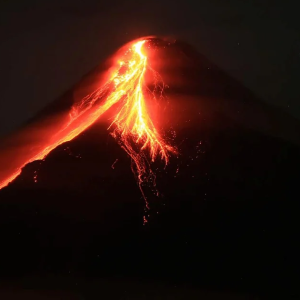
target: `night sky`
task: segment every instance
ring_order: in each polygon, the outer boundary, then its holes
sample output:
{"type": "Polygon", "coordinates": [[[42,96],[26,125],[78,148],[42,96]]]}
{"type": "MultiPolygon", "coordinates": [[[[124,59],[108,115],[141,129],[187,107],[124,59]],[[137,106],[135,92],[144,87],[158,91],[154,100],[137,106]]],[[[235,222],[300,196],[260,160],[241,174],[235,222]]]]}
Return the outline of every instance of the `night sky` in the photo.
{"type": "Polygon", "coordinates": [[[67,90],[83,76],[124,43],[141,36],[150,35],[169,35],[180,38],[196,46],[199,51],[250,89],[262,99],[267,102],[281,107],[300,119],[300,110],[298,82],[300,70],[300,41],[298,35],[300,27],[298,16],[297,1],[226,0],[174,1],[110,1],[104,2],[97,0],[48,0],[40,1],[2,0],[0,10],[0,63],[1,67],[0,112],[0,135],[5,134],[19,126],[67,90]]]}

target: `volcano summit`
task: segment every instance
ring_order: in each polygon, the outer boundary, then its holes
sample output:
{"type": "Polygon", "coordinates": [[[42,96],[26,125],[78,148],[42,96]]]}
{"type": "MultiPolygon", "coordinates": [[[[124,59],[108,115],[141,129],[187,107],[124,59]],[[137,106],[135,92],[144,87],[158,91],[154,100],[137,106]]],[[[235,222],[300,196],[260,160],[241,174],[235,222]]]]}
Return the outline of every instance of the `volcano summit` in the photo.
{"type": "Polygon", "coordinates": [[[151,37],[138,40],[124,46],[104,64],[96,68],[69,91],[16,132],[2,141],[0,149],[0,214],[3,242],[1,259],[2,271],[21,275],[72,271],[93,276],[120,276],[150,280],[163,280],[203,287],[227,288],[257,293],[264,291],[292,291],[296,290],[298,248],[294,237],[299,235],[298,201],[299,197],[298,182],[300,175],[299,139],[300,125],[288,115],[262,102],[248,90],[195,51],[192,47],[182,42],[151,37]],[[18,255],[10,249],[23,249],[18,255]],[[16,236],[15,231],[21,233],[22,238],[16,236]]]}

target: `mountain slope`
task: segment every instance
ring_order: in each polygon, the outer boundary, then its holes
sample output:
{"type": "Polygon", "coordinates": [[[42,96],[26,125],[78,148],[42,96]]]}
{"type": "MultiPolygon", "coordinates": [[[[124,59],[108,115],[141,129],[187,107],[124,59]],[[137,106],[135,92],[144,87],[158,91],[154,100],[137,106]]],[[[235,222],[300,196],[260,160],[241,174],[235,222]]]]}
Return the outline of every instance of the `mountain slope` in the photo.
{"type": "MultiPolygon", "coordinates": [[[[150,206],[150,211],[144,212],[145,204],[130,168],[130,159],[108,133],[110,113],[103,115],[102,119],[72,141],[64,144],[51,152],[45,161],[32,163],[26,166],[19,177],[7,187],[0,191],[0,215],[3,246],[1,250],[2,273],[21,274],[58,272],[66,275],[70,270],[89,275],[106,277],[115,276],[172,281],[180,284],[187,283],[202,287],[242,290],[255,293],[297,293],[298,248],[295,237],[299,235],[298,201],[299,197],[298,184],[300,162],[297,129],[299,125],[279,112],[258,101],[250,92],[182,43],[156,40],[157,49],[151,60],[151,65],[162,77],[169,88],[165,88],[165,98],[156,109],[158,123],[167,136],[173,132],[172,142],[178,147],[179,156],[171,158],[170,164],[165,170],[158,161],[157,186],[160,196],[153,195],[150,188],[145,190],[150,206]],[[143,227],[143,218],[146,214],[148,223],[143,227]]],[[[87,90],[98,80],[94,71],[84,83],[65,95],[61,103],[69,103],[82,87],[87,90]]],[[[30,124],[30,128],[45,118],[44,113],[30,124]]],[[[58,104],[52,111],[56,113],[62,109],[58,104]]]]}

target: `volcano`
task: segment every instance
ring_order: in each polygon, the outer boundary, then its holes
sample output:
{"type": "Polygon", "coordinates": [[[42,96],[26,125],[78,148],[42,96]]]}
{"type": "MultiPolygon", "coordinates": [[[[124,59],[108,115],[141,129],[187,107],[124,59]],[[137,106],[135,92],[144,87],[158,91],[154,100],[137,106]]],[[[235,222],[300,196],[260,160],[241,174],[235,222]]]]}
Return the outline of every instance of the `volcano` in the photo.
{"type": "MultiPolygon", "coordinates": [[[[300,198],[298,186],[300,159],[300,123],[285,113],[260,101],[254,94],[202,56],[192,47],[181,41],[147,37],[145,51],[151,76],[144,81],[145,109],[150,119],[145,119],[142,111],[137,111],[135,121],[142,114],[138,128],[144,128],[143,122],[147,123],[146,131],[124,138],[127,128],[134,130],[136,123],[130,119],[125,127],[122,122],[129,116],[133,106],[126,100],[120,110],[117,102],[77,134],[57,145],[45,156],[39,156],[20,168],[20,173],[7,182],[0,191],[1,249],[1,272],[12,276],[44,273],[77,274],[101,277],[141,278],[145,280],[162,280],[208,288],[241,290],[253,293],[295,293],[297,284],[298,254],[297,237],[299,233],[298,202],[300,198]],[[146,133],[150,135],[140,143],[139,138],[146,133]]],[[[101,106],[111,95],[110,87],[99,94],[99,82],[106,82],[116,70],[110,68],[116,56],[96,68],[64,95],[47,107],[15,133],[2,140],[0,150],[1,182],[21,163],[26,155],[60,132],[62,121],[66,115],[80,116],[80,110],[71,110],[84,103],[83,118],[93,100],[101,106]]],[[[138,76],[134,88],[135,92],[139,81],[138,76]]],[[[126,77],[127,68],[120,76],[126,77]]]]}

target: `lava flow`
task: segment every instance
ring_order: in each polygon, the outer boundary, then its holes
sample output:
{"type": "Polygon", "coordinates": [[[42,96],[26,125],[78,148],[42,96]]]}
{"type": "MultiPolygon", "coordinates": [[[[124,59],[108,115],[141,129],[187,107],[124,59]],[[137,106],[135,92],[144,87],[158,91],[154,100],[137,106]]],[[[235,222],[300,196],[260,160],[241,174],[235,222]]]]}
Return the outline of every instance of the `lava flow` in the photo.
{"type": "Polygon", "coordinates": [[[147,64],[148,57],[144,51],[146,40],[141,40],[131,44],[125,53],[119,57],[115,70],[108,81],[101,87],[72,106],[67,120],[60,130],[48,141],[46,146],[36,147],[35,153],[22,162],[20,166],[16,169],[0,183],[0,189],[6,186],[18,176],[25,165],[33,161],[43,159],[54,149],[61,144],[72,140],[89,127],[104,113],[113,106],[117,106],[117,111],[109,128],[112,135],[131,158],[133,163],[132,167],[134,172],[137,176],[138,184],[143,194],[142,185],[145,181],[153,181],[155,175],[151,168],[150,164],[159,156],[167,165],[168,163],[170,154],[176,153],[176,149],[164,141],[164,140],[154,125],[146,106],[146,101],[155,100],[154,94],[151,94],[152,99],[148,99],[148,95],[144,94],[145,73],[148,69],[152,72],[153,76],[158,76],[147,64]]]}

